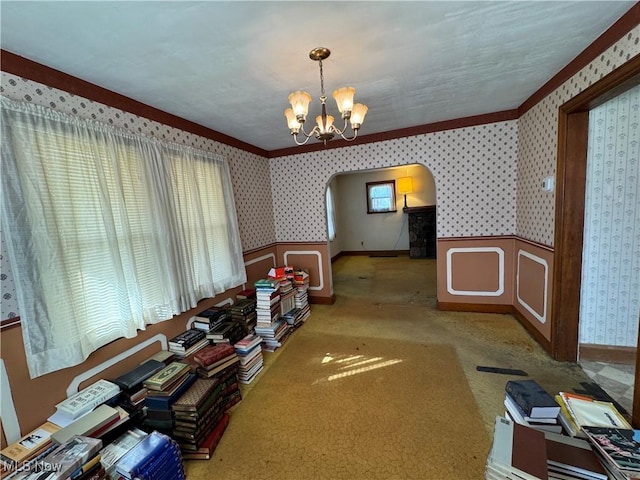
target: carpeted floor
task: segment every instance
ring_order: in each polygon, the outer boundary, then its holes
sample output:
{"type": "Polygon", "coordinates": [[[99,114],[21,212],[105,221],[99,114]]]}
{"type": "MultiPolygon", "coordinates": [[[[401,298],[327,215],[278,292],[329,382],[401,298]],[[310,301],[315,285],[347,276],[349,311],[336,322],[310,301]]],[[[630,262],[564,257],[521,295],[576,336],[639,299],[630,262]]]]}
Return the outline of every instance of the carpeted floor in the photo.
{"type": "Polygon", "coordinates": [[[188,479],[398,479],[481,479],[490,445],[495,416],[503,414],[504,385],[512,376],[476,371],[477,365],[522,369],[551,392],[578,387],[589,379],[577,364],[553,362],[511,315],[441,312],[436,309],[435,259],[343,257],[333,264],[334,289],[337,299],[335,305],[313,305],[310,319],[275,353],[265,353],[265,369],[256,382],[243,388],[244,400],[232,409],[230,424],[211,460],[185,462],[188,479]]]}

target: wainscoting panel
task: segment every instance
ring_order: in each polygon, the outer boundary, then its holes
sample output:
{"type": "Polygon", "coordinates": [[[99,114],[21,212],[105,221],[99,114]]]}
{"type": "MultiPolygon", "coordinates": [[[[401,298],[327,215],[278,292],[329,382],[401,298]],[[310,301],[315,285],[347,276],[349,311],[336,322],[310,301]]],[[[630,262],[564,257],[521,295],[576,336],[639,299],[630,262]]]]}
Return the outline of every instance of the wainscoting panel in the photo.
{"type": "Polygon", "coordinates": [[[516,310],[531,327],[541,333],[544,338],[550,341],[551,331],[551,304],[552,294],[553,251],[549,248],[515,238],[515,249],[516,253],[515,264],[516,273],[514,281],[514,287],[515,293],[514,306],[516,310]]]}
{"type": "Polygon", "coordinates": [[[474,296],[487,296],[496,297],[504,294],[504,271],[505,263],[503,250],[496,247],[470,247],[468,248],[451,248],[447,250],[447,290],[451,295],[474,296]],[[475,273],[482,272],[484,277],[476,275],[464,275],[467,270],[475,273]],[[456,271],[456,276],[454,280],[454,267],[456,271]]]}
{"type": "Polygon", "coordinates": [[[244,254],[244,261],[247,278],[247,283],[245,286],[248,288],[252,288],[256,280],[266,277],[270,269],[278,265],[276,245],[272,245],[244,254]]]}
{"type": "Polygon", "coordinates": [[[330,265],[331,263],[327,243],[278,243],[278,257],[283,265],[290,265],[296,268],[305,268],[309,270],[310,277],[308,294],[311,302],[320,303],[332,303],[333,296],[330,265]]]}
{"type": "Polygon", "coordinates": [[[442,304],[448,303],[459,304],[480,304],[507,305],[512,303],[513,291],[512,281],[513,269],[513,239],[506,237],[477,237],[479,238],[438,239],[438,301],[442,304]]]}
{"type": "Polygon", "coordinates": [[[516,285],[516,296],[518,303],[522,306],[530,313],[541,323],[546,323],[547,319],[547,305],[549,274],[548,264],[544,259],[523,250],[518,250],[516,268],[517,266],[516,285]]]}

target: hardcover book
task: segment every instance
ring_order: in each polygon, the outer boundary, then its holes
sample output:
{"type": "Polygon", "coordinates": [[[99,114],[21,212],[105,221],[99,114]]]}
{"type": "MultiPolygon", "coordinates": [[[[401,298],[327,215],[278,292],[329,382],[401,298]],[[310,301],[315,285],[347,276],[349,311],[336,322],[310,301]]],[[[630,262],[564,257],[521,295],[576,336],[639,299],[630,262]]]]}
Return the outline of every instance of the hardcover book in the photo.
{"type": "Polygon", "coordinates": [[[199,313],[195,317],[196,321],[197,321],[204,325],[204,324],[208,325],[208,329],[214,328],[218,326],[224,322],[230,320],[231,316],[230,310],[223,308],[211,308],[199,313]]]}
{"type": "Polygon", "coordinates": [[[256,294],[256,290],[252,288],[251,288],[243,290],[236,295],[236,298],[241,300],[246,299],[255,299],[256,294]]]}
{"type": "Polygon", "coordinates": [[[521,425],[502,417],[496,417],[493,444],[487,462],[487,468],[493,468],[503,472],[509,478],[538,479],[547,480],[548,475],[545,436],[543,432],[521,425]]]}
{"type": "Polygon", "coordinates": [[[584,396],[568,392],[561,392],[559,393],[565,404],[569,413],[576,424],[580,427],[588,426],[601,427],[609,427],[626,429],[630,429],[631,425],[627,421],[619,412],[612,403],[608,402],[597,401],[584,396]]]}
{"type": "Polygon", "coordinates": [[[102,428],[114,423],[120,420],[120,411],[103,403],[93,411],[71,423],[69,426],[62,428],[51,435],[52,441],[59,445],[68,442],[74,436],[80,435],[85,436],[90,436],[102,428]]]}
{"type": "Polygon", "coordinates": [[[190,369],[189,365],[181,362],[173,362],[151,377],[145,380],[143,384],[148,390],[163,390],[190,369]]]}
{"type": "Polygon", "coordinates": [[[582,429],[586,434],[588,439],[607,461],[621,471],[630,478],[640,478],[640,443],[633,439],[634,431],[631,429],[625,429],[605,427],[592,427],[586,426],[582,429]]]}
{"type": "Polygon", "coordinates": [[[122,375],[114,379],[114,383],[124,390],[129,392],[138,390],[142,387],[143,381],[157,373],[167,366],[163,362],[156,360],[148,360],[122,375]]]}
{"type": "Polygon", "coordinates": [[[195,411],[209,398],[219,382],[213,381],[208,379],[198,378],[194,383],[172,406],[172,410],[182,410],[195,411]]]}
{"type": "Polygon", "coordinates": [[[187,349],[195,344],[204,338],[206,334],[202,330],[196,329],[189,329],[170,339],[168,343],[170,347],[179,347],[185,349],[187,349]]]}
{"type": "Polygon", "coordinates": [[[112,398],[120,392],[120,387],[114,383],[107,380],[101,379],[88,387],[72,395],[60,403],[56,404],[56,409],[75,419],[90,411],[97,406],[112,398]]]}
{"type": "Polygon", "coordinates": [[[245,353],[250,351],[256,346],[260,345],[262,339],[260,336],[253,334],[248,334],[235,344],[234,347],[238,353],[245,353]]]}
{"type": "Polygon", "coordinates": [[[114,467],[120,458],[121,458],[144,438],[148,434],[140,429],[135,428],[126,432],[104,447],[101,451],[102,458],[101,462],[110,477],[114,477],[116,468],[114,467]]]}
{"type": "Polygon", "coordinates": [[[506,392],[516,403],[529,418],[556,418],[560,411],[560,407],[552,396],[545,390],[534,380],[509,380],[505,387],[506,392]]]}
{"type": "Polygon", "coordinates": [[[241,329],[240,324],[235,321],[229,320],[214,328],[212,328],[208,331],[207,336],[208,339],[220,339],[229,338],[232,334],[241,329]]]}
{"type": "Polygon", "coordinates": [[[608,480],[607,472],[600,462],[597,456],[587,441],[559,434],[549,433],[545,433],[545,438],[547,449],[547,461],[549,470],[564,474],[583,475],[587,476],[593,480],[608,480]]]}
{"type": "Polygon", "coordinates": [[[223,343],[219,344],[208,346],[196,353],[193,358],[201,367],[207,367],[220,361],[227,358],[228,356],[236,354],[233,345],[223,343]]]}
{"type": "MultiPolygon", "coordinates": [[[[145,437],[120,459],[116,465],[116,472],[127,480],[148,475],[148,472],[158,470],[152,467],[167,458],[175,458],[174,450],[178,449],[174,442],[167,436],[155,431],[145,437]]],[[[178,458],[177,463],[181,463],[178,458]]]]}
{"type": "Polygon", "coordinates": [[[174,353],[167,350],[160,350],[144,361],[140,364],[144,363],[149,360],[156,360],[161,362],[165,364],[166,365],[171,362],[175,358],[175,354],[174,353]]]}
{"type": "Polygon", "coordinates": [[[23,462],[42,450],[51,444],[51,435],[59,430],[60,427],[50,422],[45,423],[21,438],[16,442],[9,445],[0,452],[0,459],[2,462],[2,466],[11,469],[18,464],[23,462]]]}
{"type": "Polygon", "coordinates": [[[223,363],[219,365],[214,368],[207,370],[203,368],[198,369],[198,375],[205,378],[210,378],[217,375],[222,376],[225,374],[227,369],[233,369],[237,372],[238,367],[239,363],[239,356],[235,355],[231,357],[223,363]]]}
{"type": "Polygon", "coordinates": [[[186,380],[180,386],[171,396],[158,396],[151,394],[145,398],[145,404],[148,408],[162,410],[160,409],[169,410],[176,399],[180,397],[195,381],[199,377],[193,373],[189,373],[186,380]]]}
{"type": "Polygon", "coordinates": [[[64,479],[68,477],[98,452],[102,447],[102,440],[85,436],[75,435],[70,438],[51,453],[41,460],[42,470],[55,471],[60,479],[64,479]]]}

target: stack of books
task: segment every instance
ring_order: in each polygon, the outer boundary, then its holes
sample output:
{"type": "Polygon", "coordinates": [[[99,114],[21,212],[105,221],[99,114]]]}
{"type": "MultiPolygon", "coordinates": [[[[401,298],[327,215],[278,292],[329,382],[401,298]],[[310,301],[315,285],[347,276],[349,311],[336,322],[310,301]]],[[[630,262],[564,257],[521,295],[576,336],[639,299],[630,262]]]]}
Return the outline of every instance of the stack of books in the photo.
{"type": "Polygon", "coordinates": [[[106,404],[102,404],[92,411],[84,415],[51,435],[51,439],[56,445],[61,445],[69,441],[73,436],[78,435],[100,438],[111,431],[114,428],[128,421],[129,415],[122,407],[116,406],[115,408],[106,404]]]}
{"type": "Polygon", "coordinates": [[[290,280],[286,279],[279,281],[280,287],[280,314],[281,316],[293,309],[295,306],[295,296],[297,291],[293,286],[290,280]]]}
{"type": "Polygon", "coordinates": [[[256,292],[256,305],[257,323],[274,322],[280,315],[280,286],[278,281],[271,279],[261,279],[255,282],[256,292]]]}
{"type": "Polygon", "coordinates": [[[244,335],[254,332],[254,327],[255,329],[257,315],[256,310],[256,303],[255,299],[244,298],[246,299],[239,299],[230,309],[232,319],[239,322],[242,326],[244,335]]]}
{"type": "Polygon", "coordinates": [[[548,470],[545,437],[543,432],[517,423],[507,418],[497,417],[495,423],[493,442],[487,461],[485,472],[485,479],[490,480],[504,479],[515,480],[521,480],[548,479],[548,470]]]}
{"type": "Polygon", "coordinates": [[[237,373],[239,359],[232,344],[228,343],[221,343],[206,347],[194,355],[194,361],[199,365],[197,372],[200,377],[205,378],[219,377],[224,375],[230,371],[237,373]]]}
{"type": "Polygon", "coordinates": [[[77,435],[89,436],[97,438],[101,438],[117,434],[116,429],[124,428],[131,420],[129,411],[120,405],[121,399],[121,389],[116,383],[103,379],[101,379],[64,400],[56,405],[56,412],[47,419],[61,428],[51,435],[51,439],[55,444],[60,445],[68,441],[72,436],[77,435]]]}
{"type": "Polygon", "coordinates": [[[49,449],[54,445],[51,439],[51,435],[59,430],[59,426],[48,421],[37,428],[0,451],[0,466],[4,472],[15,472],[21,468],[32,459],[36,458],[49,449]]]}
{"type": "Polygon", "coordinates": [[[76,435],[71,438],[40,460],[35,467],[43,473],[35,478],[44,480],[73,478],[79,480],[94,478],[102,479],[107,478],[105,468],[100,464],[101,456],[99,452],[102,447],[102,441],[94,438],[76,435]],[[53,473],[53,476],[46,475],[53,473]]]}
{"type": "Polygon", "coordinates": [[[294,278],[293,282],[296,290],[295,301],[295,307],[300,309],[300,313],[301,321],[304,322],[310,315],[310,306],[308,300],[309,278],[309,272],[303,269],[296,269],[294,272],[294,278]]]}
{"type": "Polygon", "coordinates": [[[244,330],[243,326],[239,321],[233,320],[229,320],[209,330],[205,337],[213,344],[220,343],[228,343],[233,344],[239,340],[244,336],[244,330]]]}
{"type": "Polygon", "coordinates": [[[263,338],[255,334],[249,334],[234,345],[235,351],[239,358],[238,381],[243,384],[248,384],[252,382],[263,369],[263,358],[261,344],[263,338]]]}
{"type": "Polygon", "coordinates": [[[261,343],[263,351],[272,352],[283,345],[291,331],[289,324],[283,319],[281,318],[269,324],[261,324],[259,320],[254,332],[262,338],[262,343],[261,343]]]}
{"type": "Polygon", "coordinates": [[[147,434],[147,433],[137,428],[132,428],[123,433],[100,450],[101,459],[100,461],[106,471],[108,478],[113,479],[118,478],[116,471],[116,464],[121,458],[141,441],[147,434]]]}
{"type": "Polygon", "coordinates": [[[533,480],[537,479],[562,480],[608,480],[608,473],[587,441],[560,434],[541,430],[519,424],[507,418],[496,417],[493,442],[485,470],[485,479],[533,480]]]}
{"type": "Polygon", "coordinates": [[[268,274],[268,279],[277,282],[279,286],[280,300],[280,316],[281,316],[293,309],[295,305],[294,299],[296,292],[293,286],[293,267],[289,266],[283,266],[281,267],[275,267],[271,269],[268,274]]]}
{"type": "Polygon", "coordinates": [[[534,380],[509,380],[505,386],[505,398],[504,403],[506,410],[506,416],[515,422],[522,425],[529,426],[535,429],[558,433],[562,432],[563,427],[559,422],[558,418],[560,411],[560,406],[551,395],[534,380]]]}
{"type": "Polygon", "coordinates": [[[227,410],[240,399],[237,381],[233,373],[229,373],[225,376],[211,379],[205,378],[199,378],[190,389],[175,402],[172,407],[175,420],[175,425],[172,435],[176,440],[183,452],[197,452],[206,444],[209,457],[219,440],[221,427],[217,428],[227,410]]]}
{"type": "Polygon", "coordinates": [[[231,320],[231,313],[228,308],[220,307],[211,307],[199,313],[194,317],[193,328],[206,331],[207,332],[225,322],[231,320]]]}
{"type": "Polygon", "coordinates": [[[199,447],[193,450],[183,449],[182,452],[183,459],[188,460],[209,460],[211,457],[229,423],[229,414],[225,412],[212,431],[200,445],[199,447]]]}
{"type": "Polygon", "coordinates": [[[172,362],[163,369],[143,382],[144,387],[149,391],[145,399],[146,413],[144,424],[147,428],[158,430],[165,433],[170,432],[174,427],[171,406],[195,381],[197,377],[195,374],[190,372],[190,366],[182,362],[172,362]]]}
{"type": "Polygon", "coordinates": [[[209,344],[205,331],[196,328],[192,328],[181,333],[175,337],[169,340],[168,345],[169,351],[175,354],[179,358],[187,357],[209,344]]]}
{"type": "Polygon", "coordinates": [[[254,300],[256,299],[256,292],[255,288],[247,288],[236,294],[236,299],[239,300],[247,299],[254,300]]]}
{"type": "Polygon", "coordinates": [[[301,309],[296,307],[291,310],[283,315],[282,318],[285,320],[292,330],[299,328],[304,322],[304,321],[308,316],[308,314],[305,318],[304,313],[301,309]]]}
{"type": "Polygon", "coordinates": [[[256,306],[257,318],[255,330],[256,334],[263,338],[263,346],[265,351],[272,351],[281,346],[285,339],[289,329],[287,322],[280,318],[280,281],[274,278],[262,279],[255,282],[256,294],[256,306]]]}
{"type": "Polygon", "coordinates": [[[640,478],[640,443],[634,438],[635,430],[610,427],[589,427],[587,426],[582,428],[588,440],[594,447],[596,454],[611,477],[617,480],[624,480],[640,478]]]}
{"type": "Polygon", "coordinates": [[[564,435],[544,432],[546,444],[549,479],[570,480],[570,479],[591,480],[608,480],[607,472],[589,443],[585,440],[564,435]]]}
{"type": "Polygon", "coordinates": [[[179,446],[172,438],[157,431],[153,431],[143,439],[120,459],[116,465],[116,471],[119,476],[126,480],[138,479],[143,480],[158,480],[162,479],[185,480],[185,475],[179,446]]]}
{"type": "Polygon", "coordinates": [[[117,396],[121,391],[118,385],[105,379],[101,379],[74,394],[56,405],[56,411],[48,420],[57,425],[63,427],[68,425],[82,416],[90,412],[98,406],[117,396]]]}

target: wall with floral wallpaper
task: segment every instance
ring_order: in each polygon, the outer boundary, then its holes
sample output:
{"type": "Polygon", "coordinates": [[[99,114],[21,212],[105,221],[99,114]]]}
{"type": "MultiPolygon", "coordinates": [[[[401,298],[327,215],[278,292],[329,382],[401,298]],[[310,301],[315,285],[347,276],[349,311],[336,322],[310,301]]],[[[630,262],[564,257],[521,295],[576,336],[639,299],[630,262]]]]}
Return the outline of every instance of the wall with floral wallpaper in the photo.
{"type": "Polygon", "coordinates": [[[516,231],[519,236],[548,246],[554,246],[555,194],[544,192],[541,187],[543,178],[550,176],[555,177],[558,145],[558,110],[560,106],[632,58],[640,53],[640,26],[636,26],[626,35],[518,119],[518,142],[519,148],[517,164],[517,208],[516,231]]]}
{"type": "MultiPolygon", "coordinates": [[[[1,71],[0,84],[0,93],[9,98],[38,104],[85,118],[89,118],[143,134],[221,154],[229,161],[243,250],[247,251],[275,243],[275,235],[271,196],[271,183],[270,168],[268,160],[257,155],[144,118],[41,84],[1,71]]],[[[1,319],[12,318],[19,315],[11,269],[7,259],[4,238],[0,231],[0,241],[2,249],[0,253],[1,315],[1,319]]]]}
{"type": "Polygon", "coordinates": [[[326,220],[324,198],[326,184],[334,174],[418,163],[426,166],[432,172],[436,185],[438,210],[437,225],[438,237],[510,235],[515,233],[517,135],[517,121],[512,120],[391,140],[387,141],[294,155],[273,159],[271,171],[273,184],[285,184],[297,192],[303,192],[305,202],[294,202],[284,196],[274,195],[274,210],[277,240],[281,242],[304,241],[326,241],[326,220]]]}
{"type": "MultiPolygon", "coordinates": [[[[518,119],[518,142],[519,148],[517,164],[517,199],[516,232],[518,236],[553,247],[554,243],[555,201],[555,192],[548,193],[541,189],[542,179],[548,176],[556,177],[556,170],[558,141],[558,111],[560,106],[640,53],[640,26],[636,26],[609,48],[518,119]]],[[[623,321],[619,318],[609,322],[600,317],[600,325],[596,328],[592,319],[580,326],[580,343],[626,346],[636,345],[637,339],[638,317],[634,316],[623,321]]],[[[614,310],[618,304],[618,296],[609,294],[607,302],[614,310]]]]}
{"type": "Polygon", "coordinates": [[[579,342],[588,344],[633,346],[637,345],[640,304],[640,85],[590,111],[587,162],[587,167],[580,317],[579,342]]]}

